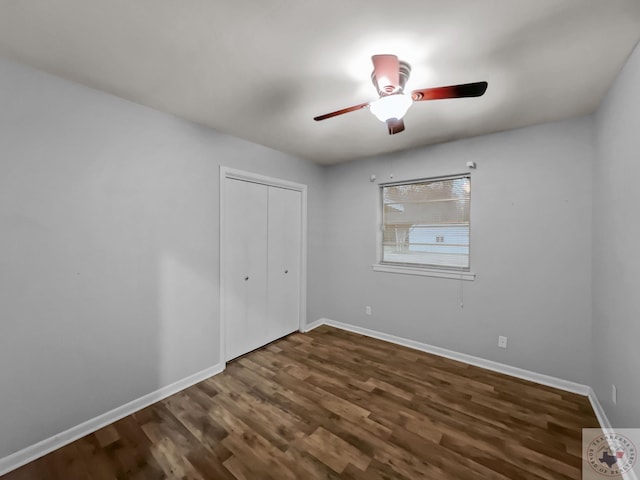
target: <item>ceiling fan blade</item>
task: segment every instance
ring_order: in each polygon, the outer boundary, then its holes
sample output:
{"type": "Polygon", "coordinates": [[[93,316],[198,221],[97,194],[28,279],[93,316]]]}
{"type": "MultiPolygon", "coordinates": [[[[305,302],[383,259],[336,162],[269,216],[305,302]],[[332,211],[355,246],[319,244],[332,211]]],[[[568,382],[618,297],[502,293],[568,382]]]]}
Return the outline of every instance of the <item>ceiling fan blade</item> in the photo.
{"type": "Polygon", "coordinates": [[[487,89],[488,83],[484,80],[483,82],[479,82],[464,84],[440,87],[415,90],[412,93],[412,97],[414,101],[423,101],[453,98],[474,97],[478,97],[483,95],[487,89]]]}
{"type": "Polygon", "coordinates": [[[329,113],[322,115],[314,117],[314,121],[319,121],[334,117],[340,115],[351,112],[356,111],[369,106],[369,102],[349,107],[329,113]]]}
{"type": "Polygon", "coordinates": [[[399,133],[405,130],[405,126],[403,120],[401,119],[387,119],[386,123],[388,127],[389,133],[391,135],[399,133]]]}
{"type": "Polygon", "coordinates": [[[400,86],[400,63],[397,56],[393,55],[375,55],[371,57],[374,67],[374,74],[376,81],[379,90],[389,93],[396,91],[400,86]]]}

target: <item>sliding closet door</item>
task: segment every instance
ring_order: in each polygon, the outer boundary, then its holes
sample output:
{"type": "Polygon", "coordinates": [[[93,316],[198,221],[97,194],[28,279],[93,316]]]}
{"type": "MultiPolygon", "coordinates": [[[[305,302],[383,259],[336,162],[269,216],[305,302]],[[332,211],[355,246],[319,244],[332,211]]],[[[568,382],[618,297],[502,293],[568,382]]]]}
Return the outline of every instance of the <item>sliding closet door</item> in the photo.
{"type": "Polygon", "coordinates": [[[267,270],[268,194],[268,186],[234,179],[225,179],[225,221],[224,230],[226,250],[221,262],[225,262],[224,303],[226,361],[248,352],[264,344],[269,334],[265,313],[267,309],[267,270]]]}
{"type": "Polygon", "coordinates": [[[286,335],[298,329],[300,316],[301,254],[301,192],[283,188],[269,187],[268,194],[268,275],[267,296],[268,328],[270,341],[286,335]]]}

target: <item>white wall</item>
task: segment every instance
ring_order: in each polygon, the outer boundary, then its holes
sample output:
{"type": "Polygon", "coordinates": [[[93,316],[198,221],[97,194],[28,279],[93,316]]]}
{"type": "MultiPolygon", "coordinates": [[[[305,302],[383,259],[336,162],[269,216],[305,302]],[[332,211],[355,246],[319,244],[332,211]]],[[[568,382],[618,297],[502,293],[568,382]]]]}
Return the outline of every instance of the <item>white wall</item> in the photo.
{"type": "Polygon", "coordinates": [[[327,173],[327,215],[329,227],[326,238],[327,280],[328,284],[326,314],[332,319],[585,384],[590,384],[591,310],[591,210],[593,147],[593,122],[591,116],[449,143],[330,167],[327,173]],[[378,186],[368,180],[375,173],[379,181],[404,180],[467,172],[465,164],[469,160],[477,162],[477,170],[472,170],[471,217],[471,270],[478,275],[474,282],[376,272],[370,267],[376,260],[376,212],[379,200],[378,186]],[[497,335],[508,335],[509,347],[506,351],[497,347],[497,335]],[[365,316],[365,305],[372,306],[373,316],[365,316]]]}
{"type": "Polygon", "coordinates": [[[309,184],[309,318],[322,317],[320,240],[322,168],[255,144],[251,144],[152,110],[15,64],[0,62],[0,458],[219,362],[218,317],[219,294],[218,221],[218,164],[309,184]]]}
{"type": "Polygon", "coordinates": [[[639,217],[640,193],[640,45],[633,53],[602,104],[597,115],[597,158],[594,177],[593,252],[594,263],[593,278],[593,312],[594,316],[593,351],[594,388],[613,426],[620,428],[640,428],[640,314],[640,224],[639,217]],[[618,387],[618,403],[613,405],[611,391],[612,383],[618,387]]]}

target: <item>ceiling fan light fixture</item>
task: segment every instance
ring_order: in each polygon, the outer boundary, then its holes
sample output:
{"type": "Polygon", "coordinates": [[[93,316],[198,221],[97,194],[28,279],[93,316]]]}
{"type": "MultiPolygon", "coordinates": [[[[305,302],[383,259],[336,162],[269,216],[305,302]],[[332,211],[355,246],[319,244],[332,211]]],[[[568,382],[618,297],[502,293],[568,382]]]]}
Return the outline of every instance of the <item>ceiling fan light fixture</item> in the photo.
{"type": "Polygon", "coordinates": [[[371,79],[378,92],[379,98],[372,102],[359,104],[314,117],[314,121],[320,121],[369,107],[372,113],[381,121],[386,124],[390,135],[394,135],[405,130],[403,118],[413,102],[470,97],[478,97],[484,94],[488,85],[486,81],[413,90],[407,95],[403,93],[411,71],[410,65],[406,62],[399,60],[397,56],[388,54],[372,55],[372,61],[374,69],[371,75],[371,79]]]}
{"type": "Polygon", "coordinates": [[[406,113],[413,102],[411,96],[400,93],[383,96],[370,104],[370,111],[382,122],[387,122],[387,120],[394,119],[401,120],[406,113]]]}

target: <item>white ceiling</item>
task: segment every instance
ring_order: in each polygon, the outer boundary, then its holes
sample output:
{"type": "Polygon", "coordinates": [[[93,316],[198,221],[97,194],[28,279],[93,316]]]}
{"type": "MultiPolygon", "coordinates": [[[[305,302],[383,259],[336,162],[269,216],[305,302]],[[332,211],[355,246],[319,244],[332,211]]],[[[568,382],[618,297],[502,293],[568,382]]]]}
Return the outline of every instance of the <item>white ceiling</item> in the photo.
{"type": "Polygon", "coordinates": [[[326,164],[589,113],[595,109],[640,36],[640,0],[365,0],[230,0],[0,0],[0,57],[17,61],[122,97],[300,157],[326,164]],[[372,54],[394,53],[413,66],[408,89],[488,80],[489,87],[484,97],[416,103],[405,117],[406,131],[390,137],[383,125],[367,109],[315,123],[314,116],[377,98],[370,80],[372,54]]]}

